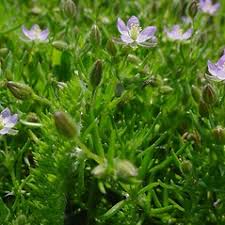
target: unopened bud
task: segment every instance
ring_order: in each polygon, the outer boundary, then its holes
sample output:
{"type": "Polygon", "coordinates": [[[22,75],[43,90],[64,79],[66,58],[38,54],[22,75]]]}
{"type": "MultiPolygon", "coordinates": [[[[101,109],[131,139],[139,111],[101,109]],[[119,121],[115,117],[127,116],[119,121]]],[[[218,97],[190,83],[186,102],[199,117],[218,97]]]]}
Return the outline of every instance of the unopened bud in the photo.
{"type": "Polygon", "coordinates": [[[54,41],[53,43],[52,41],[52,46],[59,50],[63,51],[64,50],[68,49],[68,44],[66,42],[62,41],[54,41]]]}
{"type": "Polygon", "coordinates": [[[33,91],[28,85],[24,84],[11,81],[8,81],[7,84],[7,86],[10,91],[14,96],[15,97],[18,99],[22,100],[26,100],[32,98],[33,94],[33,91]]]}
{"type": "Polygon", "coordinates": [[[0,51],[0,56],[6,56],[8,54],[9,50],[8,48],[1,48],[0,51]]]}
{"type": "Polygon", "coordinates": [[[65,136],[69,138],[71,138],[75,137],[78,133],[78,129],[76,125],[70,115],[64,112],[55,112],[54,115],[55,124],[58,131],[65,136]]]}
{"type": "Polygon", "coordinates": [[[28,122],[32,122],[36,123],[39,122],[39,118],[38,117],[35,113],[31,112],[27,115],[26,119],[28,122]]]}
{"type": "Polygon", "coordinates": [[[25,215],[20,215],[16,218],[16,221],[15,225],[25,225],[27,221],[27,219],[25,215]]]}
{"type": "Polygon", "coordinates": [[[72,1],[74,0],[62,0],[62,7],[64,14],[68,17],[72,18],[76,16],[77,9],[76,4],[72,1]]]}
{"type": "Polygon", "coordinates": [[[199,112],[202,117],[208,117],[209,115],[209,108],[208,104],[207,104],[202,100],[200,100],[199,105],[199,112]]]}
{"type": "Polygon", "coordinates": [[[90,39],[91,39],[90,41],[94,44],[92,45],[97,45],[97,46],[101,44],[101,33],[98,26],[95,24],[91,27],[90,39]]]}
{"type": "Polygon", "coordinates": [[[114,43],[110,38],[107,42],[106,47],[106,48],[110,55],[115,56],[117,52],[117,49],[114,43]]]}
{"type": "Polygon", "coordinates": [[[216,94],[214,89],[210,84],[206,84],[203,88],[202,93],[203,100],[208,104],[211,105],[215,103],[216,101],[216,94]]]}
{"type": "Polygon", "coordinates": [[[120,97],[121,96],[125,89],[123,84],[121,83],[117,83],[115,89],[115,95],[116,97],[120,97]]]}
{"type": "Polygon", "coordinates": [[[106,175],[107,171],[107,163],[102,163],[104,164],[101,164],[97,166],[92,170],[92,174],[98,178],[102,178],[106,175]]]}
{"type": "Polygon", "coordinates": [[[193,142],[195,144],[200,145],[201,141],[201,138],[198,132],[195,131],[190,133],[189,132],[185,132],[182,136],[182,137],[184,140],[193,142]]]}
{"type": "Polygon", "coordinates": [[[126,160],[120,160],[116,161],[116,173],[118,177],[118,178],[125,179],[125,180],[130,178],[132,177],[136,177],[138,174],[137,169],[130,161],[126,160]]]}
{"type": "Polygon", "coordinates": [[[220,126],[217,127],[212,130],[212,132],[213,136],[217,144],[225,144],[225,128],[224,128],[220,126]]]}
{"type": "Polygon", "coordinates": [[[35,6],[31,9],[31,13],[35,15],[40,15],[43,11],[40,7],[36,6],[35,6]]]}
{"type": "Polygon", "coordinates": [[[192,163],[188,160],[186,160],[182,162],[181,165],[182,172],[185,174],[190,174],[192,171],[192,163]]]}
{"type": "Polygon", "coordinates": [[[135,55],[131,54],[130,53],[127,57],[127,59],[130,63],[137,64],[141,63],[141,62],[140,58],[135,55]]]}
{"type": "Polygon", "coordinates": [[[195,0],[194,0],[191,2],[190,3],[187,8],[187,14],[190,18],[194,19],[198,11],[198,2],[195,0]]]}
{"type": "Polygon", "coordinates": [[[90,82],[93,88],[96,89],[99,84],[100,84],[102,77],[103,67],[102,62],[101,60],[97,60],[94,64],[94,65],[90,74],[90,82]]]}
{"type": "Polygon", "coordinates": [[[160,87],[160,92],[163,94],[167,94],[172,92],[173,90],[173,88],[167,85],[163,85],[165,86],[160,87]]]}
{"type": "Polygon", "coordinates": [[[149,78],[144,81],[142,86],[144,87],[149,86],[154,87],[158,87],[160,84],[160,80],[155,77],[151,77],[149,78]]]}
{"type": "Polygon", "coordinates": [[[201,97],[201,93],[199,89],[199,88],[194,85],[192,85],[191,90],[192,96],[196,103],[197,102],[198,103],[199,102],[201,97]]]}

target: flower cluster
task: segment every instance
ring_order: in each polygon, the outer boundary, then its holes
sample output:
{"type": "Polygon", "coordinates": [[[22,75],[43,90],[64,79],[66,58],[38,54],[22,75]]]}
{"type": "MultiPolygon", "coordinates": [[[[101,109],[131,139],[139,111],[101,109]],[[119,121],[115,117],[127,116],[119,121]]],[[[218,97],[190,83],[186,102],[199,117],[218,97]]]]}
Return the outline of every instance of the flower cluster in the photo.
{"type": "MultiPolygon", "coordinates": [[[[135,47],[138,45],[146,47],[151,47],[155,45],[157,40],[155,33],[157,29],[155,26],[149,26],[142,30],[140,26],[140,24],[139,19],[135,16],[131,16],[128,20],[126,25],[122,19],[118,18],[117,23],[117,28],[121,35],[120,36],[120,41],[125,44],[135,47]]],[[[192,35],[193,31],[192,27],[185,32],[183,32],[182,28],[178,25],[174,25],[172,29],[170,30],[166,28],[165,30],[164,30],[168,38],[172,40],[178,40],[183,41],[189,39],[192,35]]]]}
{"type": "MultiPolygon", "coordinates": [[[[157,28],[154,26],[148,26],[142,30],[139,19],[135,16],[131,16],[126,23],[120,18],[117,19],[117,27],[120,34],[119,42],[134,47],[140,46],[147,47],[152,47],[156,45],[157,39],[155,35],[157,28]]],[[[49,33],[49,29],[47,28],[43,30],[40,29],[39,25],[35,24],[29,29],[22,25],[22,32],[25,38],[25,41],[46,42],[48,41],[49,33]]],[[[191,38],[193,34],[193,29],[189,28],[185,32],[180,25],[176,24],[170,28],[165,28],[164,31],[168,39],[175,41],[185,41],[191,38]]],[[[14,127],[17,122],[17,115],[12,115],[7,107],[0,115],[0,134],[4,134],[12,132],[12,127],[14,127]]],[[[215,79],[220,80],[225,80],[225,53],[214,65],[209,59],[208,64],[208,71],[215,79]]],[[[220,6],[219,2],[214,4],[212,0],[199,0],[199,7],[201,11],[208,14],[213,15],[217,12],[220,6]]],[[[191,18],[187,17],[183,17],[183,22],[187,25],[192,24],[191,18]]]]}

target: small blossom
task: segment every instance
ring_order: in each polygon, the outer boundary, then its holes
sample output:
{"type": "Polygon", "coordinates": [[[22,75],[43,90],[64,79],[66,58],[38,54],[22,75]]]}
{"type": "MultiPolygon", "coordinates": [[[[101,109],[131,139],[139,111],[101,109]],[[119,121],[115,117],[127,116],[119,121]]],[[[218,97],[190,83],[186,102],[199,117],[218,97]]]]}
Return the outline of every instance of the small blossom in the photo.
{"type": "Polygon", "coordinates": [[[17,114],[11,115],[10,109],[6,108],[0,113],[0,135],[9,134],[15,134],[15,130],[11,129],[16,125],[18,119],[18,115],[17,114]]]}
{"type": "Polygon", "coordinates": [[[208,70],[209,72],[215,80],[217,80],[221,81],[225,80],[225,52],[224,50],[224,54],[214,65],[209,59],[208,62],[208,70]]]}
{"type": "Polygon", "coordinates": [[[164,30],[168,38],[172,40],[181,40],[181,41],[189,39],[192,36],[193,30],[192,28],[189,29],[185,32],[184,33],[180,26],[181,25],[175,25],[171,28],[173,29],[167,29],[167,28],[164,30]]]}
{"type": "Polygon", "coordinates": [[[29,30],[24,26],[22,26],[22,31],[25,36],[26,37],[28,41],[37,41],[44,42],[48,40],[49,32],[49,30],[48,29],[42,30],[40,29],[39,25],[36,24],[32,26],[30,30],[29,30]]]}
{"type": "Polygon", "coordinates": [[[140,23],[138,18],[134,16],[130,17],[126,25],[122,19],[118,18],[117,23],[117,28],[121,35],[120,37],[120,41],[125,44],[130,45],[135,48],[138,44],[139,45],[146,47],[152,47],[155,43],[156,45],[156,37],[154,36],[156,31],[156,27],[154,26],[149,26],[142,30],[140,26],[140,23]]]}
{"type": "Polygon", "coordinates": [[[207,13],[211,15],[214,15],[218,10],[220,6],[220,3],[217,3],[213,4],[212,0],[200,0],[199,4],[199,8],[205,13],[207,13]]]}

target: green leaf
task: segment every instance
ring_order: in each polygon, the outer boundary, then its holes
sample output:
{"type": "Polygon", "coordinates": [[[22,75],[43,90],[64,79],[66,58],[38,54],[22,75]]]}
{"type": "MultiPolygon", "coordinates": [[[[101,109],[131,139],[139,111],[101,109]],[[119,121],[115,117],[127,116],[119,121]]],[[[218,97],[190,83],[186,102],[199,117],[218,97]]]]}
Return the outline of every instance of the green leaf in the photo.
{"type": "Polygon", "coordinates": [[[1,198],[0,199],[0,224],[4,224],[2,223],[5,222],[8,218],[10,214],[10,211],[5,204],[1,198]]]}

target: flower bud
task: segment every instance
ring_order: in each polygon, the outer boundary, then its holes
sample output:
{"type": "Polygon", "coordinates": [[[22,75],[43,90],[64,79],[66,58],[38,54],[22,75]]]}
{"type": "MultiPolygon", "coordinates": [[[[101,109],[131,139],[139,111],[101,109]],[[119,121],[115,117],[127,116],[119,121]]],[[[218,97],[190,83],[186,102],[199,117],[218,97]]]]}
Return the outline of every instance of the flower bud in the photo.
{"type": "Polygon", "coordinates": [[[187,8],[187,14],[190,18],[194,19],[198,11],[198,2],[195,0],[194,0],[191,2],[190,3],[187,8]]]}
{"type": "Polygon", "coordinates": [[[25,215],[19,215],[16,219],[15,225],[25,225],[27,223],[27,219],[25,215]]]}
{"type": "Polygon", "coordinates": [[[60,112],[55,112],[54,115],[55,125],[57,129],[59,132],[60,133],[69,138],[72,138],[78,135],[78,129],[72,118],[71,119],[70,115],[64,112],[62,112],[58,111],[60,112]]]}
{"type": "Polygon", "coordinates": [[[149,86],[154,87],[158,87],[160,84],[160,80],[155,77],[151,77],[147,79],[143,82],[142,88],[143,87],[149,86]]]}
{"type": "Polygon", "coordinates": [[[52,46],[59,50],[63,51],[64,50],[68,49],[68,44],[66,42],[62,41],[54,41],[53,43],[52,41],[52,46]]]}
{"type": "Polygon", "coordinates": [[[26,119],[28,122],[32,122],[36,123],[40,122],[38,117],[36,113],[30,112],[30,114],[29,112],[26,118],[26,119]]]}
{"type": "Polygon", "coordinates": [[[110,38],[107,42],[106,46],[106,50],[108,51],[110,55],[115,56],[117,52],[117,49],[114,43],[110,38]]]}
{"type": "Polygon", "coordinates": [[[201,138],[198,132],[194,131],[195,132],[185,132],[182,136],[183,140],[192,142],[193,143],[199,145],[201,144],[201,138]]]}
{"type": "Polygon", "coordinates": [[[15,97],[18,99],[22,100],[26,100],[32,98],[33,94],[34,94],[33,91],[28,85],[24,84],[11,81],[8,81],[7,84],[7,86],[10,91],[14,96],[15,97]]]}
{"type": "Polygon", "coordinates": [[[121,83],[117,83],[115,89],[115,95],[116,97],[120,97],[121,96],[125,89],[123,84],[121,83]]]}
{"type": "Polygon", "coordinates": [[[31,8],[31,13],[35,15],[39,15],[43,13],[42,9],[40,7],[36,6],[33,6],[35,7],[31,8]]]}
{"type": "Polygon", "coordinates": [[[216,94],[214,89],[210,84],[206,84],[203,88],[202,93],[203,100],[208,104],[211,105],[215,103],[216,101],[216,94]]]}
{"type": "Polygon", "coordinates": [[[97,25],[95,23],[91,28],[90,38],[92,43],[94,44],[92,45],[97,45],[97,46],[101,44],[101,33],[97,25]]]}
{"type": "Polygon", "coordinates": [[[197,102],[199,102],[201,97],[201,93],[199,89],[199,88],[194,85],[192,85],[191,89],[192,97],[194,98],[195,102],[199,103],[197,102]]]}
{"type": "Polygon", "coordinates": [[[167,85],[163,85],[165,86],[160,87],[160,92],[163,94],[167,94],[172,92],[173,90],[173,88],[167,85]]]}
{"type": "Polygon", "coordinates": [[[199,105],[199,112],[202,117],[208,117],[209,115],[209,108],[208,104],[207,104],[202,100],[200,100],[199,105]]]}
{"type": "Polygon", "coordinates": [[[90,82],[93,88],[96,89],[97,87],[100,83],[102,78],[102,74],[103,68],[102,62],[101,60],[97,60],[94,64],[94,65],[90,74],[90,82]]]}
{"type": "Polygon", "coordinates": [[[190,174],[192,171],[192,163],[188,160],[184,160],[181,164],[181,168],[183,173],[186,174],[190,174]]]}
{"type": "Polygon", "coordinates": [[[73,0],[62,0],[62,8],[64,13],[67,17],[72,18],[76,16],[77,9],[75,3],[74,4],[73,0]]]}
{"type": "Polygon", "coordinates": [[[217,144],[225,144],[225,129],[223,127],[219,126],[217,127],[212,130],[212,134],[217,144]]]}
{"type": "Polygon", "coordinates": [[[140,63],[141,63],[141,62],[140,58],[135,55],[131,54],[130,53],[127,57],[128,62],[135,64],[139,65],[138,64],[140,63]]]}
{"type": "Polygon", "coordinates": [[[1,48],[0,51],[0,56],[6,56],[8,54],[9,50],[8,48],[1,48]]]}
{"type": "Polygon", "coordinates": [[[92,174],[98,178],[102,178],[106,175],[107,171],[107,163],[102,163],[104,164],[101,164],[97,166],[92,170],[92,174]]]}
{"type": "Polygon", "coordinates": [[[116,174],[118,177],[119,178],[126,180],[132,177],[136,177],[138,174],[137,169],[130,161],[126,160],[118,160],[114,163],[116,163],[116,174]]]}

